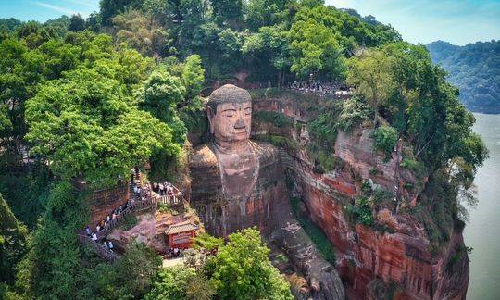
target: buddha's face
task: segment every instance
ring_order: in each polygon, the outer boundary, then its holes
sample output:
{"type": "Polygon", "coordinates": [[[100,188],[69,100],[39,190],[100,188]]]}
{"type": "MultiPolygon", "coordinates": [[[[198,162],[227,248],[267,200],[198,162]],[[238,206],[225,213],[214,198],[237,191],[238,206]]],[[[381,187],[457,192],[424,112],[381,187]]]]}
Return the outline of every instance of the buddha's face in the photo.
{"type": "Polygon", "coordinates": [[[251,123],[252,105],[251,101],[246,101],[248,102],[236,103],[229,102],[218,104],[216,113],[211,107],[207,107],[207,114],[210,124],[210,130],[217,142],[231,143],[232,142],[241,142],[249,139],[251,128],[251,123]]]}

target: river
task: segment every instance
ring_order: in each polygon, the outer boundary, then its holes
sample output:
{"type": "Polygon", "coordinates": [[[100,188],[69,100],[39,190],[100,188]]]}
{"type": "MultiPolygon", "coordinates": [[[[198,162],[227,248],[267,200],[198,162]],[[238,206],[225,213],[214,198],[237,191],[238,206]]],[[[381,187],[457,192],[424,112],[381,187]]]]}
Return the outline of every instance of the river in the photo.
{"type": "Polygon", "coordinates": [[[465,242],[467,246],[474,247],[470,257],[470,279],[468,295],[468,299],[473,300],[495,300],[500,299],[500,181],[500,115],[474,114],[477,120],[473,130],[480,134],[490,152],[490,158],[485,161],[483,166],[478,172],[476,176],[475,183],[478,188],[478,195],[479,203],[476,208],[470,210],[469,222],[466,227],[464,234],[465,242]]]}

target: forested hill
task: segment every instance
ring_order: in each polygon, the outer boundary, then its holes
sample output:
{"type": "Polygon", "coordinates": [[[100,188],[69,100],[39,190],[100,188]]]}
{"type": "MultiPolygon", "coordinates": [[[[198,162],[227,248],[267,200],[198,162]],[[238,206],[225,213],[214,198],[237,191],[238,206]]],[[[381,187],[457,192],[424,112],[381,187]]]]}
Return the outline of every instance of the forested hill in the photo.
{"type": "MultiPolygon", "coordinates": [[[[116,187],[119,178],[129,178],[131,168],[150,163],[147,179],[173,181],[182,177],[189,151],[187,135],[196,131],[207,132],[203,96],[219,84],[230,82],[252,87],[279,87],[287,83],[312,79],[329,83],[344,82],[353,88],[353,97],[347,101],[335,101],[317,109],[323,112],[311,126],[310,135],[320,141],[310,148],[330,147],[338,133],[357,126],[374,129],[377,151],[392,153],[398,139],[406,143],[404,164],[410,169],[427,168],[434,186],[449,185],[435,198],[450,197],[450,204],[439,204],[438,220],[458,220],[456,193],[468,190],[486,155],[486,150],[479,136],[471,130],[475,118],[458,100],[456,88],[447,82],[442,68],[433,64],[425,46],[405,43],[397,31],[369,16],[361,18],[355,11],[326,6],[324,0],[101,0],[99,10],[85,19],[78,15],[41,22],[22,22],[12,19],[0,20],[0,192],[7,205],[0,205],[0,237],[0,299],[213,299],[265,299],[290,299],[289,286],[271,275],[278,274],[262,256],[267,257],[267,250],[243,236],[238,238],[244,250],[249,241],[260,248],[246,252],[263,254],[244,261],[243,250],[220,250],[221,257],[243,261],[253,269],[240,280],[220,278],[213,263],[207,264],[207,271],[171,275],[159,270],[161,260],[148,248],[133,246],[115,265],[100,260],[79,244],[76,234],[90,222],[90,208],[87,194],[73,185],[84,180],[94,190],[116,187]],[[196,284],[190,297],[185,296],[189,281],[196,284]],[[227,289],[224,285],[238,281],[235,291],[227,289]],[[254,262],[262,262],[263,270],[253,268],[254,262]],[[254,284],[256,278],[267,282],[254,284]],[[260,293],[252,297],[249,290],[260,293]]],[[[449,241],[448,230],[439,235],[433,226],[432,241],[449,241]]],[[[334,165],[330,148],[324,155],[318,151],[318,160],[334,165]]],[[[226,274],[243,274],[240,270],[226,274]]],[[[371,209],[361,209],[371,215],[371,209]]]]}
{"type": "Polygon", "coordinates": [[[426,46],[430,52],[433,62],[440,64],[449,74],[448,79],[454,84],[459,87],[461,100],[471,111],[486,113],[500,113],[500,41],[484,42],[480,42],[463,46],[459,46],[441,41],[437,41],[426,46]]]}

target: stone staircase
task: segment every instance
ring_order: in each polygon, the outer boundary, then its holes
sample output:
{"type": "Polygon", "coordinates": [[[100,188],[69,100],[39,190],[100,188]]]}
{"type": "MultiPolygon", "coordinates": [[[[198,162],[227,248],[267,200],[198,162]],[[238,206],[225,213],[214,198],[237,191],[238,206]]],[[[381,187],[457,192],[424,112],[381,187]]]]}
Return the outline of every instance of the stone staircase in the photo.
{"type": "Polygon", "coordinates": [[[284,149],[279,149],[279,153],[281,162],[284,168],[292,170],[294,170],[295,167],[295,163],[293,157],[288,154],[284,149]]]}

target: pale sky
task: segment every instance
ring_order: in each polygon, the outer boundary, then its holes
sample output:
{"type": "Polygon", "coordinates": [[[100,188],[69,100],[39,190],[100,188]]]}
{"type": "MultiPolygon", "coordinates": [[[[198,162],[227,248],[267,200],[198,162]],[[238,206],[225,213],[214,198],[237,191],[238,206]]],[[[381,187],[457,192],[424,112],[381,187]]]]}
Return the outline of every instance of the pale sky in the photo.
{"type": "Polygon", "coordinates": [[[326,0],[326,4],[342,7],[355,8],[362,16],[373,15],[381,22],[392,24],[402,35],[405,40],[414,43],[421,43],[426,44],[434,41],[441,40],[460,45],[482,41],[500,40],[500,0],[326,0]]]}

